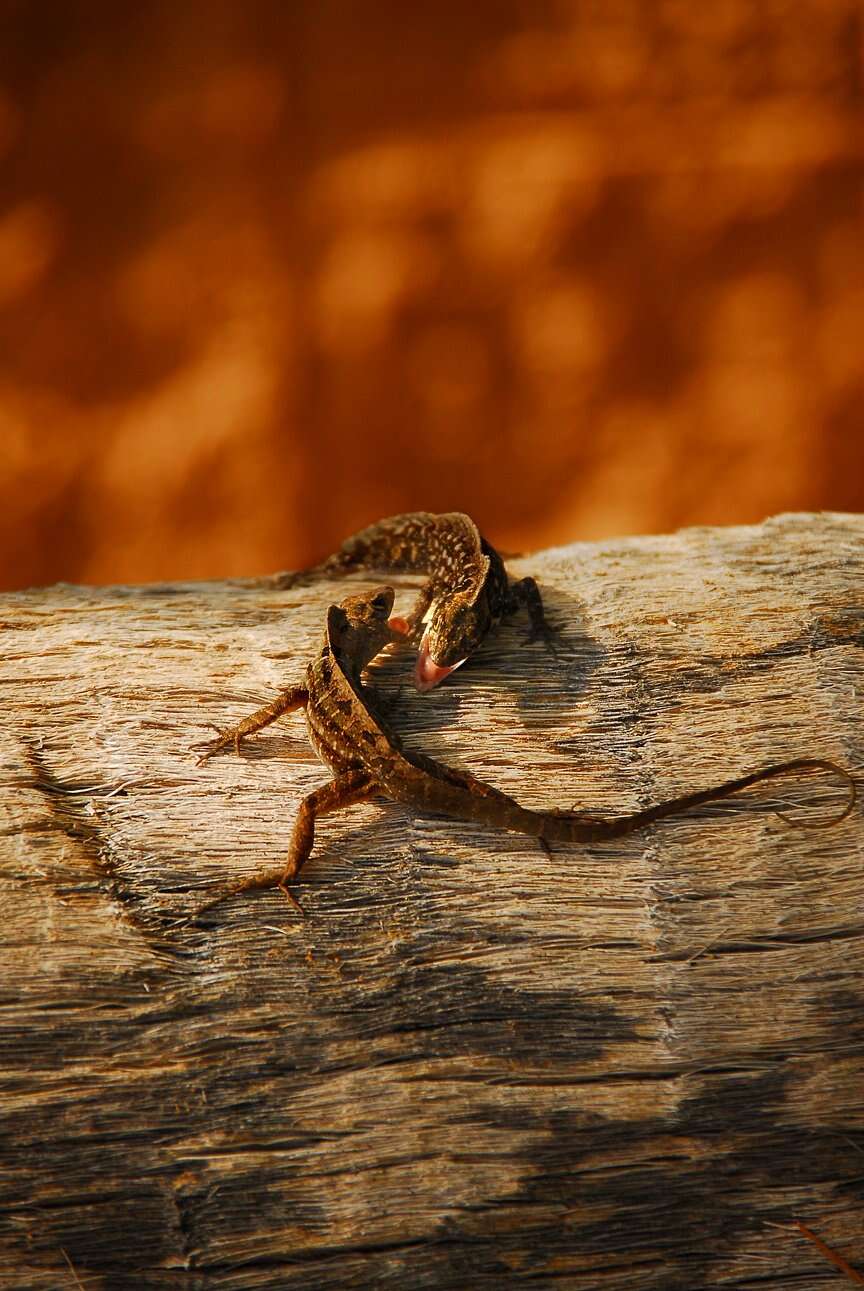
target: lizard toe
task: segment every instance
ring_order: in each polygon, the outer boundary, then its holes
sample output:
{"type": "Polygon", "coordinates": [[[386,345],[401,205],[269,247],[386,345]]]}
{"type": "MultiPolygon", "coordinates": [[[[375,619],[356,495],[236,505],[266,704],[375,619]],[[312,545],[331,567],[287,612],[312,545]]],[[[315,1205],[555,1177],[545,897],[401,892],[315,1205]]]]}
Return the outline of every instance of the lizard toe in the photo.
{"type": "Polygon", "coordinates": [[[288,901],[299,913],[303,918],[307,917],[306,911],[299,901],[290,890],[286,882],[278,883],[278,888],[284,895],[288,901]]]}

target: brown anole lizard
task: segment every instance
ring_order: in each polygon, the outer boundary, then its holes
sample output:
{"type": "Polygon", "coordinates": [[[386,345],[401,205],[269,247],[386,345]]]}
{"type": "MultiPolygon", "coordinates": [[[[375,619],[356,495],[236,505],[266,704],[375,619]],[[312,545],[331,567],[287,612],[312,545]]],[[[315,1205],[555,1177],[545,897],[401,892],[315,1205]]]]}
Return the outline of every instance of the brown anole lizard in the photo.
{"type": "Polygon", "coordinates": [[[317,754],[335,773],[332,781],[309,794],[300,805],[284,866],[255,874],[199,908],[197,914],[231,894],[277,886],[297,905],[288,888],[312,852],[316,817],[380,795],[425,811],[471,820],[536,837],[545,846],[553,842],[595,842],[620,837],[691,807],[721,799],[758,782],[796,771],[831,770],[846,780],[850,801],[842,813],[825,824],[836,823],[851,811],[855,801],[855,783],[845,770],[827,759],[803,758],[772,765],[704,790],[689,793],[626,816],[606,819],[572,811],[539,811],[527,809],[507,795],[466,772],[445,765],[406,747],[381,712],[376,692],[361,681],[364,668],[385,647],[405,633],[390,622],[394,590],[384,586],[370,593],[352,596],[328,610],[326,634],[318,656],[308,665],[304,683],[281,691],[275,700],[201,747],[201,762],[232,745],[239,750],[240,741],[292,710],[304,706],[310,738],[317,754]]]}
{"type": "Polygon", "coordinates": [[[511,582],[500,555],[480,533],[472,519],[462,513],[413,512],[386,518],[345,540],[337,552],[312,569],[277,576],[275,584],[283,589],[317,576],[336,576],[355,570],[400,571],[425,573],[428,577],[406,622],[413,635],[431,607],[432,614],[420,640],[414,682],[419,690],[430,690],[462,664],[500,621],[525,607],[531,624],[528,641],[541,639],[554,648],[556,632],[545,617],[541,595],[533,577],[511,582]]]}

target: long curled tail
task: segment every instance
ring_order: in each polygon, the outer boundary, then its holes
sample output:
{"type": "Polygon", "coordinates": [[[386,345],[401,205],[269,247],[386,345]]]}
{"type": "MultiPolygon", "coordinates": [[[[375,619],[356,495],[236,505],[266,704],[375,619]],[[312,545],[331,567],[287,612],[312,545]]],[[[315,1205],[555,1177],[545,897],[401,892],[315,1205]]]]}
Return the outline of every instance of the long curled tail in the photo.
{"type": "MultiPolygon", "coordinates": [[[[850,773],[838,764],[826,759],[802,758],[768,766],[758,771],[733,779],[711,788],[694,792],[660,803],[631,815],[609,819],[603,819],[582,813],[550,812],[544,821],[541,838],[549,842],[592,842],[624,836],[658,820],[677,814],[695,806],[723,799],[752,785],[790,773],[826,770],[837,775],[845,782],[849,796],[843,811],[826,820],[810,823],[798,820],[789,822],[806,828],[822,828],[838,824],[848,816],[854,808],[857,797],[855,783],[850,773]]],[[[785,821],[791,818],[779,813],[785,821]]]]}

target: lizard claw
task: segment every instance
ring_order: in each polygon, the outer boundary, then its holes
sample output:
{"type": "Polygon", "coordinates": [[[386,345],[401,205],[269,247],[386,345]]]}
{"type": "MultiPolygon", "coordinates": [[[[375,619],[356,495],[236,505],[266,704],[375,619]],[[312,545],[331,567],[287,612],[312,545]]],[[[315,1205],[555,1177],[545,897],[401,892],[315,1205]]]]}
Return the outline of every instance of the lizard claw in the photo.
{"type": "Polygon", "coordinates": [[[545,620],[541,623],[533,623],[524,637],[523,644],[527,645],[542,642],[556,657],[561,649],[561,632],[559,628],[545,620]]]}
{"type": "Polygon", "coordinates": [[[200,751],[200,755],[195,764],[200,766],[216,753],[220,752],[233,743],[238,754],[242,736],[236,734],[233,728],[226,731],[210,722],[202,724],[208,728],[216,731],[218,738],[214,740],[200,742],[190,746],[193,752],[200,751]]]}
{"type": "MultiPolygon", "coordinates": [[[[214,730],[220,738],[224,733],[224,728],[218,726],[214,723],[210,722],[205,722],[201,724],[205,729],[214,730]]],[[[201,745],[193,745],[192,748],[203,747],[203,741],[201,745]]]]}
{"type": "MultiPolygon", "coordinates": [[[[196,906],[191,913],[172,924],[172,928],[186,926],[198,919],[200,916],[233,897],[246,894],[259,886],[264,889],[265,883],[258,884],[251,883],[247,881],[222,890],[212,897],[196,906]]],[[[304,919],[307,913],[298,900],[289,889],[285,880],[278,882],[272,877],[270,881],[266,886],[271,888],[278,888],[285,896],[288,901],[304,919]]]]}
{"type": "Polygon", "coordinates": [[[196,761],[196,765],[200,766],[216,752],[218,751],[225,733],[222,728],[217,727],[214,723],[207,722],[202,724],[207,729],[213,730],[217,732],[217,740],[206,740],[190,745],[190,751],[201,753],[196,761]]]}
{"type": "Polygon", "coordinates": [[[304,918],[306,918],[306,911],[297,898],[293,894],[288,887],[286,881],[277,885],[280,891],[284,894],[288,901],[299,913],[304,918]]]}

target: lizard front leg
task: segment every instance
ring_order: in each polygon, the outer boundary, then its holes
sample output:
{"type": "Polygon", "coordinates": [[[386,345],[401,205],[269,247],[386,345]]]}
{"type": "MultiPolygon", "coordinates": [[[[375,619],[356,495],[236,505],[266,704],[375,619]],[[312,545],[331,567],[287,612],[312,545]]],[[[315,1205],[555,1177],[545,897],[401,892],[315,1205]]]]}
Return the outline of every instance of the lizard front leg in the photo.
{"type": "Polygon", "coordinates": [[[237,753],[243,739],[276,720],[283,715],[306,705],[308,701],[308,690],[303,686],[297,685],[282,690],[270,704],[261,708],[229,729],[221,733],[218,739],[193,746],[194,750],[202,750],[197,765],[201,764],[233,743],[237,753]]]}
{"type": "Polygon", "coordinates": [[[560,630],[546,619],[541,595],[536,581],[529,576],[510,584],[504,613],[509,616],[524,607],[528,613],[530,624],[530,630],[526,639],[527,644],[541,639],[549,649],[556,653],[560,634],[560,630]]]}
{"type": "Polygon", "coordinates": [[[296,879],[314,847],[315,823],[318,817],[366,800],[380,791],[378,786],[364,770],[348,772],[309,794],[301,802],[295,822],[285,863],[279,867],[260,871],[226,890],[197,908],[192,917],[197,917],[229,897],[253,891],[277,887],[283,891],[288,900],[303,914],[302,907],[287,886],[296,879]]]}

